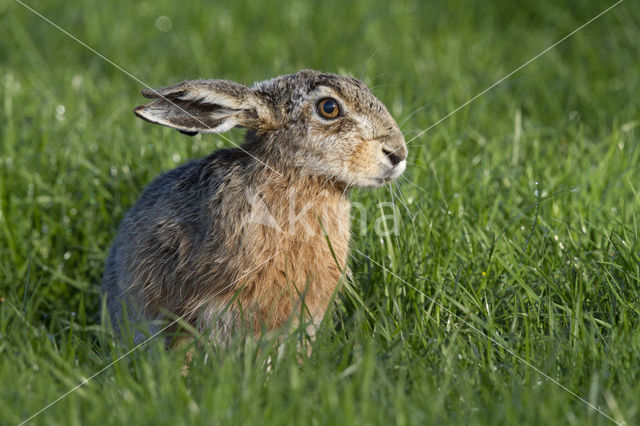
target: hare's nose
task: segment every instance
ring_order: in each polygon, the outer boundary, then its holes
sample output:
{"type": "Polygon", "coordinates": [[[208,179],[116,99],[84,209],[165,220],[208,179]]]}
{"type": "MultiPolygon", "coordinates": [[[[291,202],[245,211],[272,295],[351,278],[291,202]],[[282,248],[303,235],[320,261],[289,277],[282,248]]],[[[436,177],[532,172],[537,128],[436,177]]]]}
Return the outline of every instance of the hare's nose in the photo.
{"type": "Polygon", "coordinates": [[[402,161],[400,157],[399,152],[396,151],[383,148],[382,150],[385,156],[389,159],[391,163],[394,167],[402,161]]]}

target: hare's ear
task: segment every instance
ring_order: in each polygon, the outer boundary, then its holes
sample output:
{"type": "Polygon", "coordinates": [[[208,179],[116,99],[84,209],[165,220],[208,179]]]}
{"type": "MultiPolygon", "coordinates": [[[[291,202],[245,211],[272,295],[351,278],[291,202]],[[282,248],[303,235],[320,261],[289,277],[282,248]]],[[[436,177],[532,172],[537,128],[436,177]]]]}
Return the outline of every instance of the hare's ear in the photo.
{"type": "Polygon", "coordinates": [[[226,131],[236,126],[257,129],[267,112],[251,89],[235,82],[222,80],[197,80],[187,81],[168,87],[155,90],[147,89],[141,91],[144,97],[155,99],[152,103],[134,108],[134,113],[139,117],[150,122],[174,128],[186,134],[193,135],[199,132],[218,133],[226,131]]]}

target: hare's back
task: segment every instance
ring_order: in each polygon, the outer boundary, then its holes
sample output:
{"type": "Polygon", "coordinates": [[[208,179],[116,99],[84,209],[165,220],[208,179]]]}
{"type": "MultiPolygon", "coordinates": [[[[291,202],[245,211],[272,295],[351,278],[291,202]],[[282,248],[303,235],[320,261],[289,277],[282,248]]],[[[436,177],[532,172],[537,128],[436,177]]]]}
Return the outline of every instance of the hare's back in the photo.
{"type": "MultiPolygon", "coordinates": [[[[231,150],[220,150],[207,157],[191,161],[159,176],[147,187],[123,220],[106,262],[101,290],[107,297],[107,305],[114,327],[118,330],[125,308],[129,319],[139,323],[143,321],[138,305],[141,301],[135,296],[137,282],[153,281],[159,284],[172,276],[177,277],[179,271],[192,269],[189,263],[198,258],[205,244],[204,238],[215,238],[221,234],[212,228],[218,223],[215,216],[221,214],[220,193],[228,186],[226,182],[243,167],[244,156],[231,150]]],[[[215,241],[206,241],[208,247],[215,246],[215,241]]]]}

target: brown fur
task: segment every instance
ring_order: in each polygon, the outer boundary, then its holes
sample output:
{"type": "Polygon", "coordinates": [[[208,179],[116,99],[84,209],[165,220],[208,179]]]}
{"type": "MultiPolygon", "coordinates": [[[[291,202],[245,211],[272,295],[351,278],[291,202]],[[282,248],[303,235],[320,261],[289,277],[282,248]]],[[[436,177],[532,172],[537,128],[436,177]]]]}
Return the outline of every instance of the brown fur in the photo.
{"type": "MultiPolygon", "coordinates": [[[[235,125],[249,127],[246,141],[240,148],[220,150],[203,159],[195,160],[162,175],[150,185],[124,219],[107,261],[103,282],[109,310],[117,330],[122,326],[123,309],[136,327],[149,327],[149,322],[170,313],[208,330],[218,341],[227,341],[233,330],[244,322],[255,331],[278,329],[289,320],[301,318],[315,326],[322,320],[346,266],[349,246],[350,204],[346,195],[350,186],[376,186],[403,171],[390,164],[383,150],[393,150],[403,160],[407,157],[403,137],[386,109],[359,80],[310,71],[302,72],[260,83],[253,88],[219,80],[185,82],[169,88],[143,92],[145,96],[159,99],[134,111],[145,120],[173,127],[184,132],[223,131],[235,125]],[[339,120],[323,120],[314,109],[318,98],[334,96],[344,110],[339,120]]],[[[136,341],[144,336],[136,331],[136,341]]]]}

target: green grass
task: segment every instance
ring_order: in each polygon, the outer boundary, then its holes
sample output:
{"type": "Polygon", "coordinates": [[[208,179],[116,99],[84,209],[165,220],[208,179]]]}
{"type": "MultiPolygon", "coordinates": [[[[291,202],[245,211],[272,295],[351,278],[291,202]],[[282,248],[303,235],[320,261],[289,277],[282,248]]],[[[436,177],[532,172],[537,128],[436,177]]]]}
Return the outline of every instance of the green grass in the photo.
{"type": "MultiPolygon", "coordinates": [[[[372,191],[355,191],[352,198],[367,206],[369,218],[380,217],[379,201],[395,201],[402,218],[399,234],[386,239],[375,236],[373,218],[364,229],[353,227],[353,291],[344,292],[314,345],[313,357],[300,365],[291,349],[267,372],[263,363],[273,351],[273,342],[238,339],[230,349],[204,361],[199,351],[188,378],[181,377],[182,352],[165,352],[158,338],[127,356],[32,420],[34,424],[529,424],[613,424],[609,420],[511,355],[506,347],[618,421],[640,424],[640,6],[628,0],[410,144],[410,166],[397,185],[372,191]]],[[[104,260],[121,218],[154,175],[228,143],[214,135],[192,138],[136,120],[130,110],[142,102],[141,85],[12,0],[0,2],[0,398],[0,424],[18,424],[125,352],[103,325],[99,287],[104,260]]],[[[147,84],[157,87],[196,77],[233,79],[247,84],[307,67],[362,77],[400,122],[422,106],[403,126],[407,140],[609,6],[613,1],[471,2],[299,1],[284,5],[274,1],[172,2],[29,2],[33,7],[147,84]],[[159,15],[171,18],[172,28],[165,33],[154,26],[159,15]]],[[[243,132],[233,131],[229,136],[239,142],[243,132]]]]}

